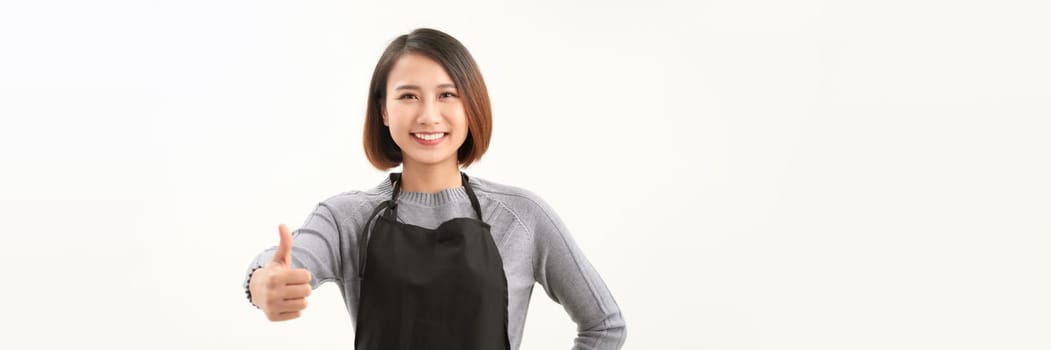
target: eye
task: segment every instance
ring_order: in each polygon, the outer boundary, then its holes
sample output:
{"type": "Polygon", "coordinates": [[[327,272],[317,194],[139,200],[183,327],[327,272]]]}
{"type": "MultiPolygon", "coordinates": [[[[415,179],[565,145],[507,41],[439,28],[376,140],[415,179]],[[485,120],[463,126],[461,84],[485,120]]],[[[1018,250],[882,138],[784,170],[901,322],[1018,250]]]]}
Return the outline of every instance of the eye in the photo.
{"type": "Polygon", "coordinates": [[[416,96],[410,93],[406,93],[399,96],[397,99],[400,100],[408,98],[415,98],[416,96]]]}
{"type": "Polygon", "coordinates": [[[442,97],[457,97],[455,93],[451,92],[444,92],[439,95],[442,97]]]}

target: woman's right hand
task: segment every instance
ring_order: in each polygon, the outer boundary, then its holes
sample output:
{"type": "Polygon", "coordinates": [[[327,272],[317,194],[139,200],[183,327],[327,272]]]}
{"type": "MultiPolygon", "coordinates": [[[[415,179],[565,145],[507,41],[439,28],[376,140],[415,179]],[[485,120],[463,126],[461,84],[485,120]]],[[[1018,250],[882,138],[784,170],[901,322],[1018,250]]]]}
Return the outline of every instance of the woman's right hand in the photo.
{"type": "Polygon", "coordinates": [[[268,319],[272,321],[283,321],[298,318],[307,305],[306,297],[311,294],[312,290],[310,283],[311,277],[310,271],[306,269],[291,269],[292,236],[285,225],[281,224],[279,228],[280,244],[271,261],[265,266],[254,271],[251,277],[249,286],[252,298],[252,303],[262,309],[268,319]]]}

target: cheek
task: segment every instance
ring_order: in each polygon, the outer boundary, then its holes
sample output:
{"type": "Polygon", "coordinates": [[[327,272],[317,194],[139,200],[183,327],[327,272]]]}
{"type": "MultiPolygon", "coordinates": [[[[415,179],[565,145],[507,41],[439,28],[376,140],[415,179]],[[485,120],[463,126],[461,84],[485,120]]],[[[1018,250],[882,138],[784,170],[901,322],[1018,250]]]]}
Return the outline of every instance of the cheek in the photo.
{"type": "Polygon", "coordinates": [[[454,123],[454,125],[462,131],[466,131],[468,127],[468,123],[465,115],[459,115],[454,123]]]}
{"type": "Polygon", "coordinates": [[[466,132],[468,128],[468,124],[465,111],[462,106],[458,106],[451,110],[449,114],[447,114],[448,118],[448,122],[461,132],[466,132]]]}
{"type": "Polygon", "coordinates": [[[386,112],[387,123],[390,128],[402,128],[405,120],[407,120],[407,116],[411,115],[411,111],[404,106],[400,106],[396,104],[388,105],[386,112]]]}

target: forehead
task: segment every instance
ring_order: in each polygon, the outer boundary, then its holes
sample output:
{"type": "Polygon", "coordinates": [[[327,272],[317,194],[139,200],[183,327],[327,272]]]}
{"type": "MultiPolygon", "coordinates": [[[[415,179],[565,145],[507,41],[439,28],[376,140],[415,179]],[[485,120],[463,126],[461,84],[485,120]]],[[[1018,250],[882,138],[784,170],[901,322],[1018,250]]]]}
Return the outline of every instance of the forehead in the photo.
{"type": "Polygon", "coordinates": [[[445,84],[451,84],[454,82],[444,68],[437,62],[423,55],[411,53],[408,53],[401,56],[392,67],[388,77],[388,89],[392,89],[400,85],[416,85],[426,89],[433,88],[438,85],[445,84]]]}

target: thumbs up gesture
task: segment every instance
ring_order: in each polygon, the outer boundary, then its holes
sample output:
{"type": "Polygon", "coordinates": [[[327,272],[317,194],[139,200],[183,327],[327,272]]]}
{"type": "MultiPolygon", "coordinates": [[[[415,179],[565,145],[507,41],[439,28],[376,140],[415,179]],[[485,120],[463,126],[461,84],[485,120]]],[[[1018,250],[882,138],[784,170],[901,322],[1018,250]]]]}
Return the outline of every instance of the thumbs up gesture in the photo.
{"type": "Polygon", "coordinates": [[[279,227],[280,244],[271,261],[265,266],[256,270],[250,278],[249,286],[253,303],[264,311],[267,318],[272,321],[283,321],[298,318],[307,305],[306,297],[311,294],[312,289],[310,284],[311,274],[307,269],[291,269],[292,236],[287,227],[282,223],[279,227]]]}

